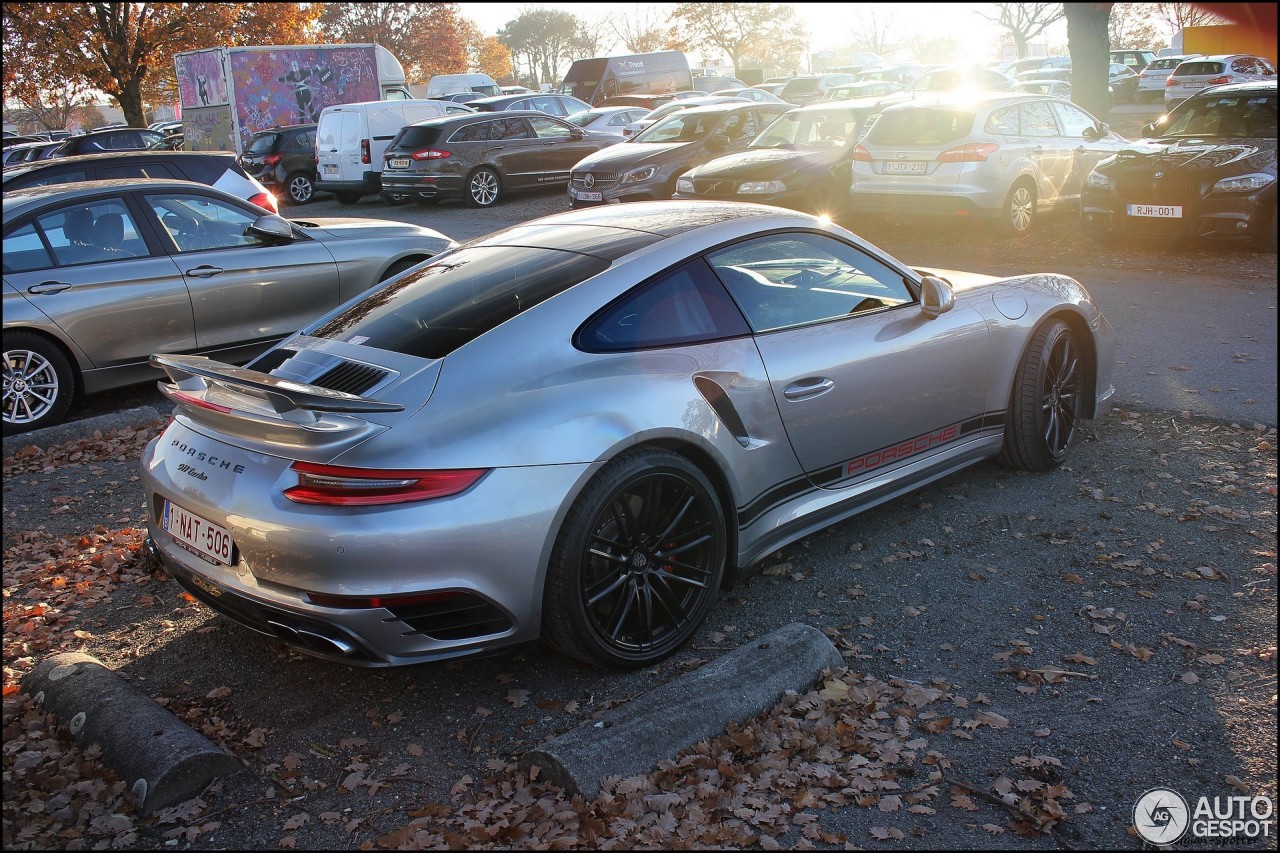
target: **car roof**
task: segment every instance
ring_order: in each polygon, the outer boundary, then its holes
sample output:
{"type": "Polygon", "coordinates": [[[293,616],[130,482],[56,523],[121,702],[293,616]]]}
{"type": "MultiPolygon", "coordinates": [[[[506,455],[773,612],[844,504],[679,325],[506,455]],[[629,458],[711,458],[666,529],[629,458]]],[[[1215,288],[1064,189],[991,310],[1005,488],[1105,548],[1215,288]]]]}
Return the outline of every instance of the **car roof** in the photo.
{"type": "Polygon", "coordinates": [[[1268,81],[1245,81],[1219,85],[1203,90],[1200,94],[1211,94],[1256,92],[1260,94],[1277,92],[1277,80],[1268,81]]]}
{"type": "Polygon", "coordinates": [[[425,119],[405,126],[440,126],[457,122],[463,124],[471,123],[479,121],[489,121],[520,117],[540,117],[557,119],[564,121],[563,117],[550,115],[544,112],[536,110],[501,110],[448,115],[425,119]]]}
{"type": "Polygon", "coordinates": [[[113,190],[133,190],[137,189],[160,190],[172,189],[188,191],[192,190],[209,191],[230,198],[234,197],[206,184],[183,180],[150,178],[121,178],[20,188],[16,190],[6,190],[0,202],[3,208],[3,220],[7,222],[33,207],[49,202],[74,201],[77,197],[90,196],[113,190]]]}
{"type": "Polygon", "coordinates": [[[939,93],[927,93],[925,97],[892,103],[885,106],[885,111],[914,108],[950,108],[972,106],[978,108],[983,108],[1008,103],[1018,103],[1039,100],[1054,100],[1048,96],[1015,92],[987,92],[965,93],[937,92],[939,93]]]}
{"type": "Polygon", "coordinates": [[[158,158],[162,159],[200,157],[219,157],[234,160],[236,155],[232,152],[210,151],[175,151],[159,149],[138,149],[69,156],[21,164],[23,173],[33,170],[92,163],[101,161],[108,162],[118,162],[143,158],[158,158]]]}

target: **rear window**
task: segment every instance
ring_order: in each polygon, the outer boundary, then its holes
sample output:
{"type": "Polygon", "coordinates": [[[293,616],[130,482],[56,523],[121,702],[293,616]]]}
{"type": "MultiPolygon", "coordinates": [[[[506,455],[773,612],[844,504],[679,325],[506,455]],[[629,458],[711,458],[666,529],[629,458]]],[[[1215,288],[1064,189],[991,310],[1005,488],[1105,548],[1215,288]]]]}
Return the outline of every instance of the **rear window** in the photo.
{"type": "Polygon", "coordinates": [[[438,359],[534,306],[609,268],[609,261],[598,257],[543,248],[500,246],[479,246],[454,252],[377,290],[321,325],[313,334],[319,337],[352,342],[423,358],[438,359]]]}
{"type": "Polygon", "coordinates": [[[440,135],[440,127],[425,127],[407,126],[402,129],[389,147],[395,149],[411,149],[416,150],[432,146],[438,139],[440,135]]]}
{"type": "Polygon", "coordinates": [[[264,133],[253,136],[245,150],[247,154],[267,154],[272,152],[280,135],[276,133],[264,133]]]}
{"type": "Polygon", "coordinates": [[[970,134],[975,117],[973,113],[957,110],[929,109],[904,109],[884,112],[872,127],[866,138],[867,143],[880,145],[923,146],[949,143],[965,138],[970,134]]]}
{"type": "Polygon", "coordinates": [[[1185,62],[1178,66],[1177,71],[1178,76],[1197,75],[1214,75],[1222,73],[1225,65],[1221,62],[1210,62],[1198,61],[1196,62],[1185,62]]]}
{"type": "Polygon", "coordinates": [[[782,91],[787,94],[806,94],[815,92],[818,85],[818,78],[810,77],[806,78],[802,77],[798,77],[793,79],[785,85],[782,91]]]}
{"type": "Polygon", "coordinates": [[[1168,70],[1176,68],[1181,62],[1181,60],[1171,59],[1160,59],[1153,62],[1148,66],[1148,70],[1168,70]]]}

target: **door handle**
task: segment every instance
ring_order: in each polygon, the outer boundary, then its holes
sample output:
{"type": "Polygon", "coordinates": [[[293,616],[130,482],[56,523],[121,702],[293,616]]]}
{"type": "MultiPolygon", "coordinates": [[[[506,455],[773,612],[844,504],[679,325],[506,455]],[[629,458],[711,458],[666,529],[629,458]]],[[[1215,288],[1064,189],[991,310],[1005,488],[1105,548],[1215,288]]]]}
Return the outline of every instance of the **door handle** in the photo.
{"type": "Polygon", "coordinates": [[[1037,146],[1032,149],[1032,153],[1035,155],[1042,155],[1044,152],[1044,148],[1041,146],[1037,146]]]}
{"type": "Polygon", "coordinates": [[[214,276],[223,272],[222,268],[214,267],[210,265],[203,265],[186,271],[186,275],[199,278],[205,278],[214,276]]]}
{"type": "Polygon", "coordinates": [[[61,292],[72,287],[71,283],[49,280],[28,287],[27,291],[32,294],[53,294],[61,292]]]}
{"type": "Polygon", "coordinates": [[[798,401],[818,396],[832,389],[835,383],[831,379],[823,377],[813,377],[798,381],[788,386],[782,393],[787,400],[798,401]]]}
{"type": "Polygon", "coordinates": [[[506,147],[504,146],[492,146],[491,145],[490,150],[502,150],[506,147]]]}

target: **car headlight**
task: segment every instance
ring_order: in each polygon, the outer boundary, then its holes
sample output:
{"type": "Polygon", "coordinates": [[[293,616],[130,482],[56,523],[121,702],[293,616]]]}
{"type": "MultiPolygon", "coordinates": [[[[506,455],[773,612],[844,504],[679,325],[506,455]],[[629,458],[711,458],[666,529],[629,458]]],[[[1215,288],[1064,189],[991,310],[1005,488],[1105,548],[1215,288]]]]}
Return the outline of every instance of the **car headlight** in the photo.
{"type": "Polygon", "coordinates": [[[676,191],[680,193],[687,193],[692,194],[695,192],[693,179],[681,176],[676,183],[676,191]]]}
{"type": "Polygon", "coordinates": [[[1246,192],[1261,189],[1275,181],[1275,176],[1259,173],[1253,173],[1245,175],[1221,179],[1214,184],[1212,192],[1246,192]]]}
{"type": "Polygon", "coordinates": [[[1112,187],[1114,183],[1111,178],[1104,174],[1095,170],[1091,172],[1086,179],[1086,187],[1097,189],[1104,189],[1112,187]]]}
{"type": "Polygon", "coordinates": [[[648,166],[625,174],[621,180],[621,184],[626,184],[644,181],[653,177],[657,170],[657,166],[648,166]]]}
{"type": "Polygon", "coordinates": [[[774,181],[754,182],[745,182],[739,185],[737,192],[739,194],[772,194],[786,192],[786,186],[784,182],[775,180],[774,181]]]}

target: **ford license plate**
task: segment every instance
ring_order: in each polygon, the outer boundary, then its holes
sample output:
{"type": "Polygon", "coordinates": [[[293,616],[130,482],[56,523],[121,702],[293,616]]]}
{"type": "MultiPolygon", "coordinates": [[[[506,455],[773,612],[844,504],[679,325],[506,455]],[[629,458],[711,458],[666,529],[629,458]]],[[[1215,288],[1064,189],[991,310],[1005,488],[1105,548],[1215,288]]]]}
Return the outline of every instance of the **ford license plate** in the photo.
{"type": "Polygon", "coordinates": [[[577,200],[586,201],[603,201],[602,191],[588,191],[574,190],[574,196],[577,200]]]}
{"type": "Polygon", "coordinates": [[[1127,214],[1135,217],[1154,218],[1183,218],[1182,206],[1159,205],[1127,204],[1127,214]]]}
{"type": "Polygon", "coordinates": [[[883,174],[926,174],[927,163],[922,161],[889,161],[884,164],[883,174]]]}
{"type": "Polygon", "coordinates": [[[389,160],[389,168],[400,169],[407,169],[410,165],[410,158],[393,158],[389,160]]]}
{"type": "Polygon", "coordinates": [[[161,526],[185,549],[213,564],[231,565],[233,545],[231,534],[226,529],[182,508],[182,507],[165,500],[161,526]]]}
{"type": "Polygon", "coordinates": [[[338,174],[339,168],[337,164],[323,164],[323,174],[328,175],[334,175],[338,174]]]}

